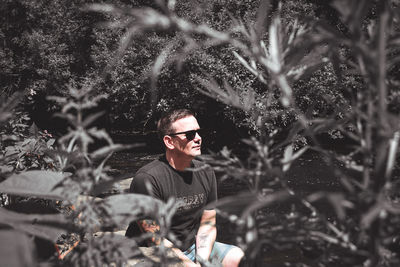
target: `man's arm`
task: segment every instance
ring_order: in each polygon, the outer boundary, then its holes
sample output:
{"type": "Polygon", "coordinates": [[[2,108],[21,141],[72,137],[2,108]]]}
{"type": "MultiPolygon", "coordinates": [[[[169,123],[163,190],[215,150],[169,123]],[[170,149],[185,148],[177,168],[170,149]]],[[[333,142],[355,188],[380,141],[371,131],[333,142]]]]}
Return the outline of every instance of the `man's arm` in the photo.
{"type": "MultiPolygon", "coordinates": [[[[138,224],[142,232],[151,233],[152,233],[152,237],[151,240],[154,244],[159,245],[160,245],[160,237],[159,239],[160,226],[153,220],[140,220],[139,219],[138,224]]],[[[174,246],[172,242],[167,239],[163,239],[163,245],[168,248],[171,248],[178,257],[184,263],[186,267],[199,267],[200,265],[195,263],[188,258],[181,250],[175,247],[174,246]]]]}
{"type": "Polygon", "coordinates": [[[216,239],[217,232],[216,225],[216,210],[204,210],[201,218],[200,225],[197,233],[196,240],[196,253],[198,257],[204,260],[208,260],[210,256],[214,243],[216,239]]]}

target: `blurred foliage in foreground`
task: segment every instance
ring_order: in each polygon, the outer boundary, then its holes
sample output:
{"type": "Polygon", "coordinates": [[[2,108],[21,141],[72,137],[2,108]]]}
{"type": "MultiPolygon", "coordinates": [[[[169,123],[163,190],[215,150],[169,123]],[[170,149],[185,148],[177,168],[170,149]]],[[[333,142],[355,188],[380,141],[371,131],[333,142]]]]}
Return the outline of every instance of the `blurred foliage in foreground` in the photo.
{"type": "MultiPolygon", "coordinates": [[[[237,243],[245,250],[248,264],[253,267],[265,264],[262,257],[265,251],[300,250],[303,257],[284,264],[290,266],[399,266],[399,235],[398,157],[399,129],[398,107],[399,63],[399,1],[332,1],[331,21],[317,20],[314,14],[299,13],[299,17],[284,14],[297,8],[293,1],[261,1],[257,9],[246,10],[252,3],[237,1],[219,1],[221,10],[228,2],[234,8],[229,16],[226,12],[205,22],[194,15],[190,17],[180,14],[181,2],[158,0],[148,6],[123,7],[119,5],[91,4],[86,9],[103,14],[106,28],[117,29],[120,45],[112,60],[104,60],[106,74],[100,72],[98,80],[81,79],[82,86],[66,85],[60,96],[50,98],[61,105],[61,115],[72,127],[58,142],[55,149],[48,139],[33,138],[33,152],[45,161],[27,160],[30,153],[6,154],[5,147],[16,146],[12,151],[27,151],[23,139],[2,137],[2,180],[0,192],[13,195],[63,200],[61,204],[74,209],[66,215],[25,215],[1,209],[1,224],[9,227],[0,234],[9,241],[11,231],[17,231],[54,241],[61,233],[77,233],[81,243],[68,260],[77,265],[95,266],[112,262],[122,263],[138,251],[134,244],[110,235],[97,239],[92,236],[100,228],[114,229],[145,213],[163,222],[163,235],[174,241],[168,232],[169,220],[174,211],[173,201],[167,204],[134,195],[120,195],[99,199],[93,198],[114,181],[107,174],[106,162],[112,152],[122,148],[113,142],[106,132],[90,126],[100,114],[85,114],[103,98],[98,89],[113,75],[137,40],[147,43],[165,37],[164,47],[157,58],[144,70],[151,75],[148,103],[155,110],[173,106],[173,101],[181,97],[182,102],[199,93],[189,90],[195,88],[203,94],[229,107],[232,114],[241,115],[253,136],[244,140],[247,150],[244,157],[226,148],[219,153],[204,158],[227,178],[243,181],[248,185],[249,193],[219,200],[219,212],[237,227],[237,243]],[[305,195],[291,187],[286,176],[293,162],[308,151],[315,151],[334,169],[333,174],[341,182],[340,191],[316,191],[305,195]],[[185,69],[184,76],[177,76],[176,85],[181,86],[179,77],[188,78],[195,86],[175,98],[170,98],[157,89],[172,65],[185,69]],[[326,149],[317,137],[322,131],[351,140],[345,150],[326,149]],[[91,152],[87,147],[95,139],[104,139],[106,146],[91,152]],[[280,205],[285,212],[280,216],[269,216],[267,210],[274,205],[280,205]],[[230,208],[240,204],[244,209],[238,214],[230,214],[230,208]],[[214,69],[200,67],[217,61],[214,69]],[[21,167],[32,166],[35,170],[19,171],[21,167]],[[58,172],[38,170],[52,168],[58,172]],[[213,55],[223,55],[218,61],[213,55]]],[[[11,117],[15,99],[9,98],[2,101],[2,128],[11,117]]],[[[21,243],[26,241],[26,235],[19,235],[21,243]]],[[[44,136],[33,128],[30,132],[44,136]]],[[[34,261],[28,256],[20,260],[34,261]]],[[[116,93],[124,93],[116,86],[116,93]]],[[[166,255],[160,247],[160,256],[166,255]]],[[[139,100],[144,94],[137,92],[139,100]]]]}

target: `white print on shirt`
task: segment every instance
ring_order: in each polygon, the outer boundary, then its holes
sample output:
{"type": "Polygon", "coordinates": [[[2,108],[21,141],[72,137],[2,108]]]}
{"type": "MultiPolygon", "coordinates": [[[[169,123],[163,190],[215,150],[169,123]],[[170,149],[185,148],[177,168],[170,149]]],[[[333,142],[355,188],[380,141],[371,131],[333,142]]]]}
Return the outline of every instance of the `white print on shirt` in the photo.
{"type": "Polygon", "coordinates": [[[202,206],[205,200],[205,194],[203,193],[199,193],[201,194],[198,194],[187,196],[177,198],[178,206],[178,211],[187,210],[194,208],[202,206]]]}

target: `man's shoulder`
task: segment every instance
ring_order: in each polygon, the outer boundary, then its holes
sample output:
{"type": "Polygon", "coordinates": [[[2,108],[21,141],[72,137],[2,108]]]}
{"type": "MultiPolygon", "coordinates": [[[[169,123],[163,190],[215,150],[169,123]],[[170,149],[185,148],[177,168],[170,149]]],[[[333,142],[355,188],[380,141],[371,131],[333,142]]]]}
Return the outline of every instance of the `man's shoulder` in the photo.
{"type": "Polygon", "coordinates": [[[196,159],[192,159],[194,160],[191,162],[193,162],[194,170],[201,171],[201,170],[206,171],[213,171],[213,170],[210,165],[209,165],[202,161],[196,159]]]}
{"type": "Polygon", "coordinates": [[[148,163],[142,167],[137,171],[136,175],[141,174],[147,174],[151,176],[160,172],[165,171],[168,167],[164,161],[162,160],[162,156],[159,157],[148,163]]]}

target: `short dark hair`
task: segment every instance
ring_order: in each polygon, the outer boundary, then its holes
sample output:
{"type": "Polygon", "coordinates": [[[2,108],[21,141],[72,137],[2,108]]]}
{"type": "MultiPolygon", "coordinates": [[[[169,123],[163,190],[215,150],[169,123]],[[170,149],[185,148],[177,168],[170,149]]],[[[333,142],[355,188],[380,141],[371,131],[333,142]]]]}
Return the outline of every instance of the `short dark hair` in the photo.
{"type": "Polygon", "coordinates": [[[157,124],[157,129],[159,138],[162,140],[164,136],[170,134],[174,132],[172,125],[177,120],[191,116],[195,116],[195,114],[191,111],[187,109],[175,109],[177,110],[173,110],[169,111],[162,115],[157,124]]]}

